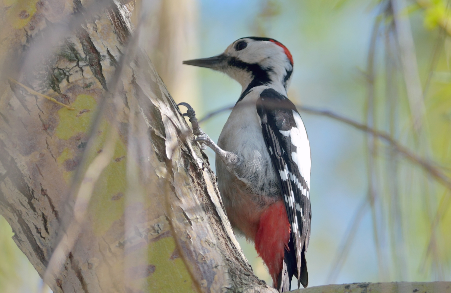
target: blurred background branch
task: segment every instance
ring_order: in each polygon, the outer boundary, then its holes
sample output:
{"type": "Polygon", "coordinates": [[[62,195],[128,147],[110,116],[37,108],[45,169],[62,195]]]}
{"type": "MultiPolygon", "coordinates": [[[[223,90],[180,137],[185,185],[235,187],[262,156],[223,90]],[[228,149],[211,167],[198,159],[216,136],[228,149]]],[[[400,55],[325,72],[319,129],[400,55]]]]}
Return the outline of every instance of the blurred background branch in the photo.
{"type": "MultiPolygon", "coordinates": [[[[427,159],[421,157],[402,145],[394,139],[389,134],[372,128],[366,124],[362,124],[351,119],[327,110],[316,109],[312,107],[296,105],[297,109],[301,112],[308,113],[314,115],[322,116],[330,118],[362,131],[368,134],[372,137],[379,138],[386,142],[395,150],[413,164],[417,165],[425,170],[429,175],[442,184],[451,191],[451,178],[445,174],[442,167],[437,163],[431,162],[427,159]]],[[[207,114],[206,116],[199,119],[199,123],[203,123],[217,115],[227,111],[231,111],[235,105],[230,105],[219,109],[215,110],[207,114]]]]}

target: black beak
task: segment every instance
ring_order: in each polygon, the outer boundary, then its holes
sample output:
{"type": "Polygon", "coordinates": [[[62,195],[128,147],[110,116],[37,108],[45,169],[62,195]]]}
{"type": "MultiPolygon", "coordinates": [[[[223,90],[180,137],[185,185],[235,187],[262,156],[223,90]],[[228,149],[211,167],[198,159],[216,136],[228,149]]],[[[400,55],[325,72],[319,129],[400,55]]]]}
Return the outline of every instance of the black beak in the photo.
{"type": "Polygon", "coordinates": [[[225,66],[227,62],[227,57],[223,54],[208,58],[197,59],[184,61],[183,60],[183,64],[201,67],[208,68],[216,70],[221,70],[221,68],[225,66]]]}

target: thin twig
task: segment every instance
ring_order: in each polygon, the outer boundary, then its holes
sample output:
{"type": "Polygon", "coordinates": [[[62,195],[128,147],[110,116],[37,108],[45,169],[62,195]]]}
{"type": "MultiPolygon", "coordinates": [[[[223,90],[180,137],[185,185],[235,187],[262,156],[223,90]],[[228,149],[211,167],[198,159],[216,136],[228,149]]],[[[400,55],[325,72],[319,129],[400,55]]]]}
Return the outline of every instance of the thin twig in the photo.
{"type": "Polygon", "coordinates": [[[326,110],[321,110],[305,107],[299,107],[300,110],[307,113],[328,117],[352,126],[362,131],[364,131],[378,137],[382,140],[391,145],[395,150],[401,154],[408,160],[412,163],[418,165],[425,171],[443,185],[447,188],[451,190],[451,179],[434,164],[412,152],[404,146],[399,143],[395,140],[388,134],[384,132],[374,129],[362,124],[345,117],[326,110]]]}
{"type": "Polygon", "coordinates": [[[416,58],[415,48],[409,19],[402,15],[403,10],[406,6],[405,0],[390,0],[396,33],[396,38],[398,42],[405,86],[410,107],[411,114],[413,117],[412,121],[414,129],[419,135],[423,122],[425,108],[423,98],[423,92],[419,74],[418,66],[416,58]]]}
{"type": "MultiPolygon", "coordinates": [[[[373,235],[375,244],[379,274],[385,279],[386,271],[383,263],[384,259],[382,256],[381,242],[380,238],[383,233],[379,233],[379,227],[377,219],[377,214],[376,205],[378,197],[377,185],[377,166],[376,162],[377,146],[378,141],[376,136],[367,136],[366,142],[367,142],[367,163],[368,191],[369,201],[371,208],[371,212],[373,228],[373,235]]],[[[367,81],[367,89],[366,118],[366,125],[373,128],[376,124],[375,91],[375,70],[374,65],[375,61],[376,47],[378,38],[380,23],[379,19],[376,17],[373,26],[367,58],[367,69],[366,73],[367,81]]]]}
{"type": "Polygon", "coordinates": [[[62,103],[53,98],[46,95],[40,93],[34,90],[15,80],[16,79],[9,78],[9,81],[19,85],[25,89],[31,94],[40,96],[48,100],[66,108],[70,110],[75,110],[75,108],[71,107],[68,105],[62,103]]]}
{"type": "Polygon", "coordinates": [[[423,271],[428,257],[431,252],[432,248],[435,244],[435,237],[433,237],[436,229],[439,226],[440,222],[444,217],[449,209],[451,202],[451,196],[449,196],[449,192],[445,190],[439,203],[437,209],[436,213],[433,220],[432,219],[430,236],[428,245],[423,257],[421,263],[420,267],[423,271]]]}
{"type": "MultiPolygon", "coordinates": [[[[398,157],[398,153],[390,147],[389,150],[389,159],[386,164],[385,178],[388,186],[389,200],[389,208],[387,212],[389,224],[391,252],[393,256],[398,256],[393,258],[394,267],[398,279],[406,279],[406,260],[404,235],[400,201],[400,195],[398,185],[399,162],[398,157]]],[[[399,103],[399,97],[396,85],[398,76],[396,69],[399,63],[399,57],[395,48],[394,40],[394,25],[391,21],[386,27],[384,46],[385,44],[385,79],[386,113],[388,113],[387,126],[391,138],[393,139],[396,135],[399,103]]],[[[387,6],[386,14],[391,15],[391,6],[387,6]]]]}
{"type": "Polygon", "coordinates": [[[233,109],[235,105],[230,105],[225,107],[214,111],[210,112],[204,117],[199,120],[198,123],[201,123],[219,114],[228,110],[232,110],[233,109]]]}
{"type": "Polygon", "coordinates": [[[107,137],[107,141],[104,146],[103,151],[98,155],[94,159],[86,171],[80,187],[76,195],[76,199],[73,210],[73,215],[70,222],[61,239],[56,246],[50,258],[49,263],[45,271],[43,279],[48,282],[52,276],[58,276],[62,265],[67,258],[67,254],[71,251],[77,240],[81,232],[84,221],[91,198],[94,191],[95,185],[105,169],[111,161],[114,154],[114,152],[118,135],[117,131],[111,130],[107,137]]]}
{"type": "Polygon", "coordinates": [[[424,85],[423,88],[423,96],[426,100],[429,88],[431,84],[434,71],[438,63],[440,55],[440,52],[444,46],[443,45],[445,41],[446,34],[445,30],[441,30],[441,31],[437,37],[437,38],[434,50],[432,54],[431,59],[429,71],[424,85]]]}

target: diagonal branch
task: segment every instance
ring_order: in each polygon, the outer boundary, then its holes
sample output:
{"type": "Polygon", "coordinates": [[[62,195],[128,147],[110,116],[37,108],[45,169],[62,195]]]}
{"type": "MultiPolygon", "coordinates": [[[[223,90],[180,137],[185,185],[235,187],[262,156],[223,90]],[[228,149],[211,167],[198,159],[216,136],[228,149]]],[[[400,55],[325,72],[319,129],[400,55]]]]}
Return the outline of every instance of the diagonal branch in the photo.
{"type": "MultiPolygon", "coordinates": [[[[414,164],[419,166],[433,178],[451,191],[451,179],[434,163],[426,159],[421,157],[391,137],[388,133],[375,129],[351,119],[328,110],[323,110],[310,107],[296,105],[297,109],[306,113],[320,116],[324,116],[351,126],[355,128],[370,134],[384,141],[392,147],[396,151],[405,157],[409,161],[414,164]]],[[[229,105],[214,111],[208,114],[198,121],[201,123],[223,112],[233,109],[234,105],[229,105]]]]}
{"type": "Polygon", "coordinates": [[[398,152],[404,156],[410,162],[420,166],[420,167],[435,179],[442,184],[447,188],[451,190],[451,179],[441,170],[432,163],[416,154],[395,140],[387,133],[374,129],[343,116],[339,115],[327,110],[320,110],[312,108],[306,107],[298,107],[301,111],[312,114],[328,117],[352,126],[358,129],[371,134],[378,137],[390,145],[398,152]]]}

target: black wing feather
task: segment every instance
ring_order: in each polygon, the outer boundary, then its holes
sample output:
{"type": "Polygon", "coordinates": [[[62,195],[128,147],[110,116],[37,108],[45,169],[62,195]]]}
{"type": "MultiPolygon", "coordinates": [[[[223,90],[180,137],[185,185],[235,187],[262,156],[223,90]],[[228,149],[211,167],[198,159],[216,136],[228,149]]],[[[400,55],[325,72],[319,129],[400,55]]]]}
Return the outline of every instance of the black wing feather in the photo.
{"type": "Polygon", "coordinates": [[[279,177],[287,214],[291,229],[289,248],[285,253],[284,261],[287,268],[290,284],[293,274],[298,278],[298,285],[300,281],[306,288],[308,281],[308,276],[305,255],[310,235],[311,210],[310,201],[307,195],[309,189],[304,177],[300,173],[298,166],[299,162],[295,162],[292,153],[297,151],[297,147],[293,143],[291,135],[283,135],[280,131],[290,131],[297,126],[293,115],[299,115],[294,105],[289,99],[272,89],[265,89],[260,95],[257,105],[257,112],[261,120],[262,131],[265,142],[269,150],[273,165],[276,170],[279,177]],[[299,205],[298,209],[295,208],[299,205]]]}

